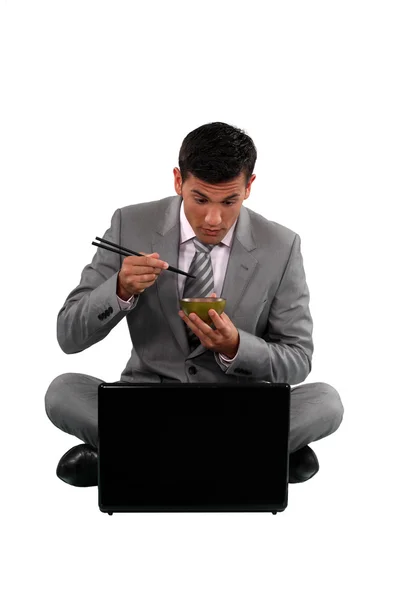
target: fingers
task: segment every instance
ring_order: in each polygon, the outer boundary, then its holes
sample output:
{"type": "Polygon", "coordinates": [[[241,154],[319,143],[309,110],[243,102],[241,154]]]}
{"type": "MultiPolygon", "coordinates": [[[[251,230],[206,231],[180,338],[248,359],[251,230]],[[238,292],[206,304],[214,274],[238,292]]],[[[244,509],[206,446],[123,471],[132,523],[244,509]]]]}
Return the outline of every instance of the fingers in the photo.
{"type": "Polygon", "coordinates": [[[156,268],[161,270],[166,269],[169,267],[168,263],[160,259],[159,260],[159,255],[158,253],[154,253],[152,254],[144,255],[145,257],[145,266],[156,268]]]}
{"type": "Polygon", "coordinates": [[[213,322],[215,329],[211,327],[201,319],[194,313],[191,313],[188,318],[181,310],[179,314],[187,324],[197,335],[200,333],[212,337],[218,334],[224,336],[229,336],[232,326],[232,322],[224,312],[221,316],[215,311],[210,309],[209,314],[213,322]]]}
{"type": "Polygon", "coordinates": [[[147,288],[153,285],[159,274],[170,266],[164,261],[159,259],[159,253],[146,254],[141,252],[141,256],[129,256],[124,259],[119,274],[119,282],[124,289],[132,294],[141,293],[147,288]]]}
{"type": "Polygon", "coordinates": [[[183,319],[187,324],[197,335],[200,333],[207,335],[212,335],[215,331],[206,323],[201,319],[194,313],[190,313],[189,317],[184,314],[182,310],[179,313],[183,319]]]}
{"type": "Polygon", "coordinates": [[[199,339],[203,346],[215,352],[220,352],[232,358],[236,355],[239,343],[239,333],[230,320],[224,313],[220,316],[214,311],[210,309],[209,314],[216,328],[210,327],[205,323],[196,315],[192,312],[188,317],[180,310],[179,314],[199,339]]]}
{"type": "Polygon", "coordinates": [[[123,262],[132,269],[138,274],[143,273],[152,273],[157,272],[158,274],[163,270],[167,269],[169,265],[164,261],[159,259],[159,253],[147,254],[149,255],[144,254],[140,257],[136,256],[130,256],[125,258],[123,262]]]}

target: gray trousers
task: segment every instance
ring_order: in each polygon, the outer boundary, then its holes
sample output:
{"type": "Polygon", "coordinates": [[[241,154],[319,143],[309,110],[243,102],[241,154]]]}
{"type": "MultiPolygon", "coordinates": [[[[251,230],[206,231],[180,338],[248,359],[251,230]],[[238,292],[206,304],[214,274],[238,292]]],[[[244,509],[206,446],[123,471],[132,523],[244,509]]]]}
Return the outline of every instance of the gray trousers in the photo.
{"type": "MultiPolygon", "coordinates": [[[[53,424],[60,429],[97,448],[98,436],[98,385],[104,381],[89,375],[77,373],[66,373],[56,377],[51,383],[45,395],[45,409],[48,417],[53,424]]],[[[338,392],[329,384],[318,382],[314,382],[291,387],[291,402],[289,452],[293,452],[310,443],[325,437],[336,431],[342,422],[344,409],[338,392]]]]}

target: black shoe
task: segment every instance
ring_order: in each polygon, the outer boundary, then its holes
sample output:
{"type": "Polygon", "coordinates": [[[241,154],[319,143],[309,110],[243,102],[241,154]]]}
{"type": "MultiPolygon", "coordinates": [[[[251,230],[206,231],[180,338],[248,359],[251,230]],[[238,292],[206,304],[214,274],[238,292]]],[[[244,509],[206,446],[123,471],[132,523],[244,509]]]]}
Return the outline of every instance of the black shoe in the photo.
{"type": "Polygon", "coordinates": [[[98,456],[97,449],[88,444],[81,444],[72,448],[63,455],[58,464],[56,473],[59,478],[68,484],[80,487],[96,486],[98,482],[98,456]]]}
{"type": "Polygon", "coordinates": [[[293,453],[289,455],[289,483],[296,483],[303,482],[313,477],[318,472],[319,468],[318,460],[313,450],[308,446],[304,446],[293,453]]]}

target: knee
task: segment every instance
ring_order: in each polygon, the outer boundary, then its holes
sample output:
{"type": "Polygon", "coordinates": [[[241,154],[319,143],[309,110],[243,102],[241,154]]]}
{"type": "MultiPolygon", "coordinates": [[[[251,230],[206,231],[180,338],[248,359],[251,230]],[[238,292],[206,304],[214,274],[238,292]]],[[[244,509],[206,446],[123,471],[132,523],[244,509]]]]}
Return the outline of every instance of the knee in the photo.
{"type": "Polygon", "coordinates": [[[56,377],[50,384],[45,394],[45,410],[49,419],[55,424],[59,422],[62,409],[65,404],[65,400],[70,385],[76,375],[75,373],[65,373],[56,377]]]}
{"type": "Polygon", "coordinates": [[[324,408],[324,418],[330,421],[332,427],[332,431],[335,431],[340,425],[343,419],[344,409],[339,392],[332,386],[325,383],[320,383],[321,389],[321,398],[324,408]]]}

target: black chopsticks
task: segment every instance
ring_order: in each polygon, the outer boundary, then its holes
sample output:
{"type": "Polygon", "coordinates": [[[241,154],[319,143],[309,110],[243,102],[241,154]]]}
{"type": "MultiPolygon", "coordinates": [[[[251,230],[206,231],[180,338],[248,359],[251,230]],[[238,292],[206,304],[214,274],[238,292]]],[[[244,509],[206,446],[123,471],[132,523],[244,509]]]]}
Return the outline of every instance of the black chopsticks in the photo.
{"type": "MultiPolygon", "coordinates": [[[[143,256],[143,254],[129,249],[99,237],[97,235],[95,239],[96,239],[107,244],[112,247],[105,246],[105,245],[94,242],[92,242],[92,245],[117,253],[124,256],[130,256],[134,255],[139,256],[143,256]]],[[[187,276],[187,277],[196,278],[195,276],[190,274],[171,266],[168,266],[167,270],[187,276]]]]}

